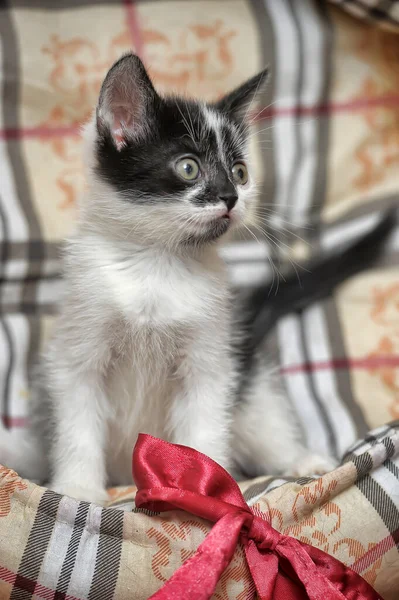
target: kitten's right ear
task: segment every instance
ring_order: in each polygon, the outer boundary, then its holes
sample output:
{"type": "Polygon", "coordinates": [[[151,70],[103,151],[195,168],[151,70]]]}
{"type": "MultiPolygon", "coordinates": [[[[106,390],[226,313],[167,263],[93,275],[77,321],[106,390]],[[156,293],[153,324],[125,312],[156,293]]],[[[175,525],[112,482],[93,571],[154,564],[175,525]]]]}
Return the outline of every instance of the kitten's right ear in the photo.
{"type": "Polygon", "coordinates": [[[269,77],[268,69],[265,69],[257,74],[229,93],[216,103],[216,107],[220,110],[229,114],[235,119],[241,122],[244,117],[250,117],[248,109],[252,105],[253,101],[258,99],[263,92],[269,77]]]}
{"type": "Polygon", "coordinates": [[[135,54],[129,54],[124,56],[113,65],[106,76],[101,89],[96,114],[97,129],[100,134],[107,133],[111,135],[116,147],[120,150],[129,139],[141,139],[148,130],[153,112],[154,102],[157,96],[156,92],[141,60],[135,54]]]}

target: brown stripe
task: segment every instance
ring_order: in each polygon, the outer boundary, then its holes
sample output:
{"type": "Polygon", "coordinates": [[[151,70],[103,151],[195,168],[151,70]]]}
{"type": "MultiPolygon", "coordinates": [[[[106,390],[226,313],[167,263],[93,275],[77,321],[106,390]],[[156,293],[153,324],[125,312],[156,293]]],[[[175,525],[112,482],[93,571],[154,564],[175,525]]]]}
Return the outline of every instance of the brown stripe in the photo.
{"type": "Polygon", "coordinates": [[[122,547],[123,533],[123,525],[124,515],[123,511],[115,509],[103,509],[102,513],[100,529],[100,537],[97,551],[95,569],[88,597],[88,600],[112,600],[118,577],[122,547]]]}
{"type": "Polygon", "coordinates": [[[8,361],[5,373],[2,404],[2,417],[4,426],[8,428],[10,415],[10,404],[11,406],[10,390],[11,378],[15,364],[14,347],[13,341],[9,326],[5,317],[0,317],[0,326],[3,331],[3,334],[6,341],[8,361]]]}
{"type": "Polygon", "coordinates": [[[40,318],[33,316],[26,316],[28,322],[29,332],[29,344],[27,358],[27,378],[30,391],[36,379],[35,372],[35,367],[37,366],[39,359],[39,352],[41,344],[41,340],[42,332],[40,318]]]}
{"type": "Polygon", "coordinates": [[[9,240],[8,221],[7,216],[3,209],[3,199],[0,195],[0,216],[1,228],[0,253],[0,276],[3,277],[5,272],[5,266],[9,259],[9,240]]]}
{"type": "MultiPolygon", "coordinates": [[[[30,303],[25,303],[23,307],[23,313],[26,315],[35,315],[52,316],[57,314],[57,308],[54,304],[50,304],[44,303],[39,305],[35,302],[30,303]]],[[[10,313],[20,314],[21,312],[19,304],[6,303],[1,306],[1,311],[5,313],[10,313]]],[[[28,348],[28,355],[33,356],[34,352],[34,348],[28,348]]]]}
{"type": "MultiPolygon", "coordinates": [[[[335,372],[335,378],[339,395],[349,412],[357,430],[357,438],[363,438],[367,433],[368,427],[361,409],[355,400],[353,395],[349,369],[337,369],[335,372]]],[[[347,353],[344,342],[343,334],[335,300],[331,298],[322,303],[328,328],[330,347],[331,345],[331,355],[334,357],[342,357],[347,356],[347,353]]]]}
{"type": "MultiPolygon", "coordinates": [[[[0,239],[0,255],[7,249],[7,257],[8,261],[15,260],[21,260],[25,259],[26,255],[26,242],[17,242],[10,240],[7,243],[0,239]]],[[[62,243],[52,242],[47,242],[46,245],[46,258],[49,260],[56,261],[60,259],[60,255],[62,250],[62,243]]],[[[42,242],[36,242],[36,245],[40,245],[42,242]]]]}
{"type": "Polygon", "coordinates": [[[42,495],[37,511],[35,520],[30,533],[26,547],[24,551],[12,592],[10,596],[10,600],[27,600],[31,599],[34,592],[35,582],[37,582],[41,566],[50,541],[61,498],[62,497],[48,490],[42,495]]]}
{"type": "Polygon", "coordinates": [[[279,477],[269,477],[262,480],[251,485],[243,491],[243,496],[247,503],[248,502],[261,494],[265,494],[272,483],[277,480],[282,479],[279,477]]]}

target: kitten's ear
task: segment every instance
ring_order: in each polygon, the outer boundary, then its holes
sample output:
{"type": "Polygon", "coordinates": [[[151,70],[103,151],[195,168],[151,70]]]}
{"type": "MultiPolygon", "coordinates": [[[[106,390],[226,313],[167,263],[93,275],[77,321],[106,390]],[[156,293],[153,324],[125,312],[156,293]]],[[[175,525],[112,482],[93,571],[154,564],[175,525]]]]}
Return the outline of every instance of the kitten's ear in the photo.
{"type": "Polygon", "coordinates": [[[141,139],[148,130],[154,108],[154,102],[157,96],[156,92],[142,62],[136,55],[129,54],[124,56],[113,65],[106,76],[101,89],[96,113],[97,129],[100,134],[110,133],[117,148],[121,149],[128,139],[141,139]]]}
{"type": "Polygon", "coordinates": [[[230,114],[236,120],[242,121],[252,103],[257,100],[262,93],[269,78],[268,69],[265,69],[248,80],[240,86],[223,97],[216,105],[218,109],[230,114]]]}

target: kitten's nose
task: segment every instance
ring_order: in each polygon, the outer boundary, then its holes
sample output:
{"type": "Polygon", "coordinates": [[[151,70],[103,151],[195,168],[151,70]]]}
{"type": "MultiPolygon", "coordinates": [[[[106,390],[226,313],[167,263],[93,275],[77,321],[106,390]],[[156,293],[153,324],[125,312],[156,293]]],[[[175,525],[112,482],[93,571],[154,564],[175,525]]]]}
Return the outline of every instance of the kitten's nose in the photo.
{"type": "Polygon", "coordinates": [[[219,194],[218,198],[225,203],[228,210],[229,211],[231,211],[234,207],[237,201],[238,197],[237,193],[235,191],[226,191],[219,194]]]}

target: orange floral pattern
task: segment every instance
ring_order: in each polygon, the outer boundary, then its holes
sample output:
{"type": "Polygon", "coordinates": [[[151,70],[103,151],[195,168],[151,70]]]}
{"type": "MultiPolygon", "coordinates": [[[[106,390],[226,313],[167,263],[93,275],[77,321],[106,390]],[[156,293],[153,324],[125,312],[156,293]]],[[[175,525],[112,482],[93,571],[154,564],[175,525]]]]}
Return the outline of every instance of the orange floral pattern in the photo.
{"type": "MultiPolygon", "coordinates": [[[[173,565],[175,570],[196,552],[192,549],[192,535],[196,529],[204,539],[210,528],[195,519],[178,519],[175,513],[174,521],[164,520],[160,523],[160,527],[153,527],[146,532],[149,539],[156,541],[157,549],[152,558],[151,565],[152,571],[157,580],[163,583],[169,579],[173,572],[171,568],[171,559],[173,555],[173,565]],[[176,556],[180,557],[176,566],[176,556]]],[[[214,596],[215,600],[228,600],[231,596],[228,591],[231,583],[242,586],[242,590],[235,597],[239,600],[245,600],[253,590],[253,583],[247,568],[243,551],[240,546],[229,565],[225,570],[220,580],[214,596]]]]}
{"type": "MultiPolygon", "coordinates": [[[[364,556],[368,551],[377,546],[377,544],[369,542],[368,544],[362,544],[359,540],[352,538],[343,538],[334,544],[332,551],[335,553],[340,552],[341,559],[342,561],[342,547],[344,547],[346,552],[346,557],[345,563],[350,565],[364,556]]],[[[382,557],[376,559],[370,567],[366,571],[362,573],[362,577],[371,585],[374,586],[377,576],[382,565],[382,557]]]]}
{"type": "Polygon", "coordinates": [[[381,105],[377,107],[372,105],[364,110],[364,119],[368,126],[369,132],[357,148],[355,154],[355,158],[359,166],[359,172],[354,176],[353,184],[360,192],[366,192],[385,179],[388,173],[392,173],[399,168],[399,76],[397,66],[399,58],[399,36],[374,27],[364,28],[364,33],[356,50],[359,57],[366,62],[370,62],[370,56],[375,63],[371,75],[365,77],[357,94],[354,99],[363,102],[378,98],[382,100],[381,105]]]}
{"type": "Polygon", "coordinates": [[[295,495],[291,508],[291,514],[284,513],[275,507],[267,507],[266,511],[262,511],[258,503],[252,508],[256,514],[270,523],[283,534],[295,537],[305,543],[318,547],[325,552],[332,553],[333,542],[331,538],[339,529],[341,525],[341,510],[338,505],[330,500],[338,484],[337,480],[332,480],[326,484],[322,478],[304,487],[295,495]]]}
{"type": "Polygon", "coordinates": [[[27,484],[23,482],[17,474],[12,470],[2,466],[0,466],[0,517],[6,517],[9,513],[11,509],[11,498],[16,490],[23,490],[27,488],[27,484]]]}
{"type": "MultiPolygon", "coordinates": [[[[370,313],[371,319],[377,324],[383,328],[383,333],[380,337],[375,348],[369,355],[370,358],[381,356],[386,357],[391,357],[398,356],[399,352],[399,283],[394,282],[384,287],[376,287],[372,292],[372,307],[370,313]]],[[[376,367],[369,367],[368,372],[379,378],[390,395],[391,400],[389,406],[389,411],[393,419],[399,419],[399,369],[389,364],[376,367]]]]}
{"type": "Polygon", "coordinates": [[[213,22],[207,23],[194,23],[182,30],[176,38],[171,38],[166,32],[144,27],[143,32],[143,41],[151,75],[162,88],[176,91],[182,94],[189,92],[194,93],[206,99],[214,99],[222,94],[226,87],[226,79],[230,74],[234,65],[234,55],[231,48],[231,43],[236,35],[235,31],[226,27],[219,18],[213,22]]]}
{"type": "MultiPolygon", "coordinates": [[[[361,558],[377,544],[370,543],[366,544],[353,537],[345,537],[337,541],[337,535],[341,531],[344,519],[350,519],[350,514],[343,512],[339,502],[332,501],[339,491],[339,480],[324,477],[301,488],[293,498],[290,509],[286,506],[284,510],[276,508],[275,504],[258,503],[254,505],[253,510],[256,515],[270,522],[272,526],[285,535],[294,537],[303,542],[318,548],[342,561],[345,554],[345,564],[350,565],[361,558]]],[[[373,586],[382,563],[382,559],[378,558],[362,576],[373,586]]]]}

